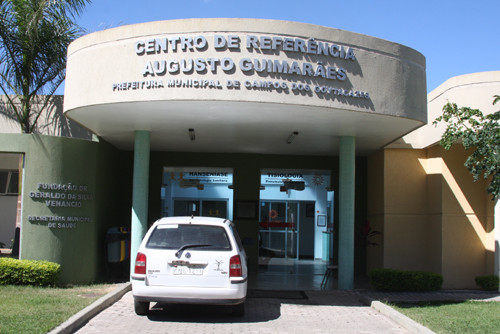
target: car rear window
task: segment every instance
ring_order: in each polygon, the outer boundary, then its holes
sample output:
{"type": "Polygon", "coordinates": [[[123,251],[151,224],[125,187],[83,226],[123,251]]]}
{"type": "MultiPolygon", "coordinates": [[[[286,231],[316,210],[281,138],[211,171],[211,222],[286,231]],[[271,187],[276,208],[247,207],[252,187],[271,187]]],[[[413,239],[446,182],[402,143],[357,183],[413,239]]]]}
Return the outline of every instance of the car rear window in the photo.
{"type": "Polygon", "coordinates": [[[231,224],[230,228],[235,238],[237,245],[238,248],[241,252],[243,249],[243,245],[239,235],[236,229],[231,224]]]}
{"type": "Polygon", "coordinates": [[[209,250],[224,251],[232,249],[226,230],[222,227],[205,225],[184,225],[181,224],[177,225],[160,225],[155,228],[146,244],[146,248],[165,249],[177,250],[182,247],[191,246],[194,248],[202,250],[209,250]]]}

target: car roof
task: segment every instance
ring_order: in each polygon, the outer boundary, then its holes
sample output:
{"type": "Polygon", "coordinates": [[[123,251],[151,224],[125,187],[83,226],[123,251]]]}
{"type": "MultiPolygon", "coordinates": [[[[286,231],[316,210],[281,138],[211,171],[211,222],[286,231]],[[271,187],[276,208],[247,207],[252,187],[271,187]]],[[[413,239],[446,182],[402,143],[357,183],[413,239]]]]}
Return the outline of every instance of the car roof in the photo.
{"type": "Polygon", "coordinates": [[[153,226],[169,224],[193,224],[212,225],[216,225],[221,226],[226,225],[230,225],[231,221],[227,219],[221,218],[212,217],[194,216],[181,216],[179,217],[165,217],[160,219],[155,222],[153,226]]]}

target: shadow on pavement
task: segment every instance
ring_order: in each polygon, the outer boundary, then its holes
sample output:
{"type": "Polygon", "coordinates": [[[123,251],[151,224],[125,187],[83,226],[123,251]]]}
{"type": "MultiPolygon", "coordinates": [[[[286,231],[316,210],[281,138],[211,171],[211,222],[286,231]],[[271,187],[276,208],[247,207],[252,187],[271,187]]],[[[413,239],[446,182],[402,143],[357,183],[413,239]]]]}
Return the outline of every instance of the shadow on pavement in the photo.
{"type": "Polygon", "coordinates": [[[201,323],[242,323],[265,322],[277,319],[281,316],[281,303],[276,301],[261,303],[255,300],[247,300],[245,303],[245,315],[240,317],[232,315],[232,310],[230,306],[194,305],[166,304],[154,304],[149,312],[148,319],[152,321],[161,322],[201,323]]]}
{"type": "Polygon", "coordinates": [[[238,317],[231,314],[232,309],[228,306],[198,305],[169,304],[159,303],[152,305],[148,317],[149,320],[159,322],[209,323],[251,323],[272,321],[278,319],[281,315],[281,307],[286,304],[316,306],[331,306],[360,307],[365,306],[360,300],[359,296],[356,292],[348,291],[296,291],[299,298],[293,298],[294,294],[292,294],[288,291],[283,291],[282,295],[276,291],[269,291],[269,296],[261,295],[261,291],[257,294],[250,293],[245,303],[245,316],[238,317]]]}

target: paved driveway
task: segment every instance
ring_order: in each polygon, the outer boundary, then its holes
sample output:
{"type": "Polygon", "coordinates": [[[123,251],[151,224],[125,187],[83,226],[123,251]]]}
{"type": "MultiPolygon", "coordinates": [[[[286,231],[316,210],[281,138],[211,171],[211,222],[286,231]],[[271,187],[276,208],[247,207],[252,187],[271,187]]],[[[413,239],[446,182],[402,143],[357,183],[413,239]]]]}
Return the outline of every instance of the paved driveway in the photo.
{"type": "Polygon", "coordinates": [[[133,298],[131,292],[126,293],[120,300],[96,316],[75,333],[187,333],[191,334],[198,333],[328,333],[409,333],[408,331],[375,310],[362,304],[357,293],[341,291],[313,291],[306,292],[307,298],[298,298],[294,295],[288,296],[267,296],[263,295],[251,296],[247,299],[245,316],[240,318],[230,315],[229,310],[222,307],[202,306],[153,305],[153,309],[148,316],[143,317],[135,315],[133,308],[133,298]]]}

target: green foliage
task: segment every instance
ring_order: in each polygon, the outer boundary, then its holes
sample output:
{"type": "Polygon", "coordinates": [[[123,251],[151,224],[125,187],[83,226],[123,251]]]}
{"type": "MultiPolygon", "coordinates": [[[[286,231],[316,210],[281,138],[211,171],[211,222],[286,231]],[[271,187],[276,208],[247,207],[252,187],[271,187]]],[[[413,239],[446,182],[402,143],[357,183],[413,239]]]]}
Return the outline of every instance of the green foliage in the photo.
{"type": "Polygon", "coordinates": [[[369,276],[371,285],[375,290],[386,291],[433,291],[440,290],[443,282],[443,277],[436,273],[420,271],[406,271],[390,269],[375,269],[370,272],[369,276]]]}
{"type": "Polygon", "coordinates": [[[488,275],[486,276],[479,276],[475,278],[475,281],[478,286],[480,286],[483,290],[498,291],[499,287],[499,277],[495,275],[488,275]]]}
{"type": "MultiPolygon", "coordinates": [[[[500,197],[500,111],[485,116],[480,110],[466,107],[459,107],[454,103],[448,102],[443,108],[443,115],[437,118],[434,122],[434,125],[442,121],[447,123],[447,128],[442,137],[440,143],[446,150],[450,149],[453,143],[461,140],[463,145],[466,150],[471,149],[473,150],[467,159],[465,165],[476,182],[481,176],[485,179],[491,178],[487,190],[493,197],[493,200],[500,197]]],[[[500,95],[495,95],[493,104],[496,104],[500,99],[500,95]]]]}
{"type": "Polygon", "coordinates": [[[436,333],[475,333],[479,334],[490,333],[499,333],[500,315],[500,302],[470,301],[465,302],[453,302],[449,303],[441,302],[434,302],[421,304],[401,305],[391,305],[393,308],[427,327],[436,333]]]}
{"type": "Polygon", "coordinates": [[[102,296],[116,288],[116,286],[104,285],[81,286],[68,288],[36,287],[32,286],[9,285],[0,287],[0,334],[22,334],[47,333],[79,311],[81,310],[102,296]]]}
{"type": "Polygon", "coordinates": [[[0,0],[0,88],[8,100],[7,109],[3,112],[18,122],[23,133],[32,133],[40,115],[47,106],[50,99],[64,79],[65,75],[67,47],[72,41],[83,34],[83,30],[76,25],[74,18],[81,13],[84,7],[91,0],[0,0]],[[39,106],[35,111],[34,105],[39,106]]]}
{"type": "Polygon", "coordinates": [[[46,261],[26,260],[19,260],[11,258],[0,258],[0,285],[22,285],[45,286],[55,286],[58,281],[60,270],[60,266],[59,264],[46,261]]]}

